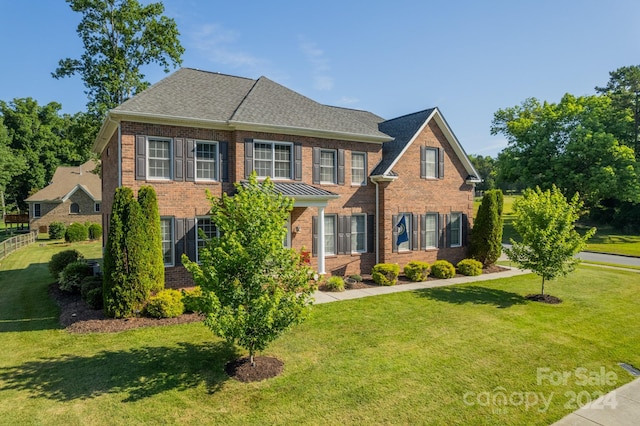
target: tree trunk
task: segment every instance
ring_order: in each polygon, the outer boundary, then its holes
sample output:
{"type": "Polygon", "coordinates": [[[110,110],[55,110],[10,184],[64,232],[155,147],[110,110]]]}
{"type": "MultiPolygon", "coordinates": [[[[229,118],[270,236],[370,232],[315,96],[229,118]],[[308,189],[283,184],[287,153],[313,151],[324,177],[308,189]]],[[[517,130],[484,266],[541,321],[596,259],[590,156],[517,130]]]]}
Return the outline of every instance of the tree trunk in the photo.
{"type": "Polygon", "coordinates": [[[545,279],[543,275],[542,280],[541,296],[542,295],[544,295],[544,289],[545,279]]]}

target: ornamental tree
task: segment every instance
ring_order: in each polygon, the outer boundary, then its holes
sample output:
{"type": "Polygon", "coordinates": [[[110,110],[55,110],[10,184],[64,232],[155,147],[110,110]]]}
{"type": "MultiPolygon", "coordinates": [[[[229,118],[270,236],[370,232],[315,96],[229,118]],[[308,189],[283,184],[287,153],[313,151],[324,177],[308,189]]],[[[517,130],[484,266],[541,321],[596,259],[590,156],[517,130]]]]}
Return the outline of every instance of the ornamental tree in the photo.
{"type": "Polygon", "coordinates": [[[554,184],[550,190],[543,191],[537,186],[535,190],[529,189],[525,190],[522,197],[516,200],[513,207],[515,215],[513,226],[521,237],[522,242],[516,242],[511,238],[512,247],[504,250],[508,257],[513,261],[541,276],[542,280],[541,294],[544,295],[544,285],[546,280],[551,280],[560,276],[564,276],[573,271],[579,262],[575,255],[584,248],[588,239],[595,233],[596,229],[591,227],[582,237],[575,229],[575,223],[580,216],[583,205],[577,192],[569,202],[554,184]]]}
{"type": "Polygon", "coordinates": [[[503,224],[502,215],[504,198],[501,190],[489,190],[484,195],[476,217],[471,235],[470,248],[470,254],[472,258],[478,260],[485,266],[494,264],[500,256],[502,251],[502,242],[503,224]]]}
{"type": "Polygon", "coordinates": [[[285,224],[294,202],[275,191],[273,183],[268,179],[259,183],[254,172],[247,182],[235,185],[237,192],[233,197],[224,193],[220,199],[207,194],[212,206],[210,218],[220,232],[220,237],[210,239],[199,255],[200,264],[190,261],[183,254],[183,263],[203,291],[205,323],[216,335],[241,346],[249,352],[251,365],[255,366],[254,357],[256,351],[262,351],[283,332],[304,320],[308,313],[311,302],[312,286],[309,279],[311,272],[301,259],[300,253],[284,247],[283,242],[286,235],[285,224]]]}

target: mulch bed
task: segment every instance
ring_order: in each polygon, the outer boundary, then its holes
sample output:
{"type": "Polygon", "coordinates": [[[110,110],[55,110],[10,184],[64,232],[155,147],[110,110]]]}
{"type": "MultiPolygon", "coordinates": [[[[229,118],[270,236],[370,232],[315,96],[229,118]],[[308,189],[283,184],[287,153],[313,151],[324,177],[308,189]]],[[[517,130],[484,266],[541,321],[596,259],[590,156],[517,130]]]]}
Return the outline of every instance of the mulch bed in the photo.
{"type": "Polygon", "coordinates": [[[231,377],[243,382],[252,382],[267,379],[282,374],[284,363],[276,358],[261,356],[254,356],[254,366],[251,365],[249,357],[243,357],[227,363],[225,367],[225,372],[231,377]]]}
{"type": "Polygon", "coordinates": [[[524,297],[528,300],[535,301],[550,304],[557,304],[562,303],[562,300],[554,296],[549,295],[545,294],[530,294],[524,297]]]}

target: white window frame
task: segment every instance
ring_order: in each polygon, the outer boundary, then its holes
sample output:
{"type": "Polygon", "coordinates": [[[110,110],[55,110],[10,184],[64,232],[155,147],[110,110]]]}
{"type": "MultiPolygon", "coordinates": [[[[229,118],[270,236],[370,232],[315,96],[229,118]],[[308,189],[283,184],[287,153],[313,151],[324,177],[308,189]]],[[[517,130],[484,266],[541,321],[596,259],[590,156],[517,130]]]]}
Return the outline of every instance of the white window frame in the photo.
{"type": "Polygon", "coordinates": [[[38,218],[42,217],[41,214],[42,213],[41,204],[39,203],[34,203],[33,206],[33,216],[34,218],[38,218]]]}
{"type": "Polygon", "coordinates": [[[219,181],[219,148],[218,141],[196,140],[195,143],[196,144],[195,151],[195,164],[196,174],[195,181],[219,181]],[[205,145],[213,145],[214,149],[214,160],[203,160],[198,158],[198,147],[205,145]],[[214,177],[210,178],[198,177],[199,168],[198,165],[203,164],[213,164],[213,171],[214,177]]]}
{"type": "Polygon", "coordinates": [[[426,162],[425,171],[425,179],[438,179],[438,149],[431,147],[426,147],[425,152],[425,164],[426,162]]]}
{"type": "Polygon", "coordinates": [[[147,137],[146,150],[146,175],[148,180],[171,180],[173,177],[173,146],[171,138],[155,137],[147,137]],[[159,160],[168,161],[169,169],[169,176],[151,176],[151,169],[150,164],[151,160],[159,160]],[[160,157],[151,157],[150,152],[150,141],[159,142],[168,143],[168,158],[160,157]]]}
{"type": "Polygon", "coordinates": [[[403,212],[398,214],[397,221],[393,225],[395,228],[403,216],[405,217],[406,230],[408,238],[408,241],[402,243],[397,245],[397,252],[405,252],[412,251],[412,213],[408,212],[403,212]]]}
{"type": "Polygon", "coordinates": [[[367,168],[367,152],[351,152],[351,186],[367,186],[367,178],[366,174],[367,168]],[[354,157],[363,156],[363,164],[362,168],[355,168],[353,163],[354,157]],[[354,170],[362,170],[362,175],[363,177],[361,182],[354,181],[354,170]]]}
{"type": "Polygon", "coordinates": [[[324,234],[325,242],[324,246],[325,248],[325,255],[337,255],[337,214],[324,214],[324,226],[325,236],[324,234]],[[327,242],[327,238],[331,238],[329,237],[333,238],[333,251],[329,250],[330,245],[327,242]],[[331,220],[333,223],[331,227],[327,222],[327,220],[331,220]]]}
{"type": "Polygon", "coordinates": [[[351,219],[351,253],[367,253],[367,214],[352,214],[351,219]],[[356,232],[357,228],[355,225],[357,218],[363,218],[364,224],[362,233],[356,232]],[[363,247],[360,249],[358,249],[357,244],[357,239],[358,235],[362,235],[363,241],[363,247]]]}
{"type": "Polygon", "coordinates": [[[175,262],[175,236],[174,217],[161,217],[160,220],[161,224],[160,235],[162,246],[163,257],[164,267],[170,267],[174,266],[175,262]],[[163,233],[162,223],[168,221],[169,224],[170,238],[168,241],[164,239],[165,235],[163,233]],[[170,255],[171,259],[170,262],[166,262],[165,255],[165,249],[164,245],[168,242],[169,243],[170,251],[170,255]]]}
{"type": "Polygon", "coordinates": [[[337,184],[337,151],[329,149],[321,149],[320,152],[320,184],[337,184]],[[333,159],[333,165],[331,166],[332,176],[331,180],[323,180],[323,169],[327,169],[330,167],[323,165],[322,159],[324,154],[330,154],[333,159]]]}
{"type": "Polygon", "coordinates": [[[457,233],[458,241],[455,245],[451,240],[449,246],[452,247],[462,247],[462,226],[463,212],[451,212],[450,215],[450,221],[449,225],[451,228],[449,231],[449,235],[452,241],[454,236],[452,224],[454,223],[454,216],[457,216],[458,220],[457,219],[458,226],[457,233]]]}
{"type": "Polygon", "coordinates": [[[438,213],[430,212],[425,213],[425,248],[426,250],[438,248],[438,230],[439,232],[438,223],[439,217],[438,213]],[[434,225],[433,229],[428,229],[428,218],[433,216],[434,220],[434,225]],[[433,238],[434,245],[429,245],[429,237],[430,232],[433,238]]]}
{"type": "MultiPolygon", "coordinates": [[[[271,165],[270,170],[270,174],[265,176],[258,174],[258,179],[268,177],[272,180],[289,180],[293,179],[294,159],[294,144],[290,142],[280,142],[264,140],[259,140],[255,139],[253,145],[253,169],[258,173],[258,170],[256,166],[256,161],[267,161],[262,159],[257,159],[256,152],[256,145],[260,144],[271,145],[271,157],[269,161],[271,165]],[[289,155],[289,173],[288,177],[275,177],[275,166],[276,162],[275,153],[275,145],[288,147],[289,155]]],[[[283,164],[285,162],[279,161],[283,164]]]]}
{"type": "Polygon", "coordinates": [[[94,212],[99,213],[97,212],[101,212],[101,203],[97,202],[95,202],[94,205],[94,212]]]}
{"type": "MultiPolygon", "coordinates": [[[[203,220],[207,220],[211,221],[211,217],[207,216],[202,216],[200,217],[196,217],[196,222],[195,229],[196,235],[195,242],[196,262],[198,263],[200,262],[199,255],[200,243],[205,243],[205,245],[207,240],[201,239],[200,234],[200,229],[199,227],[203,220]]],[[[221,236],[219,230],[216,226],[215,235],[209,238],[217,237],[221,236]]],[[[212,222],[210,226],[215,226],[212,222]]]]}

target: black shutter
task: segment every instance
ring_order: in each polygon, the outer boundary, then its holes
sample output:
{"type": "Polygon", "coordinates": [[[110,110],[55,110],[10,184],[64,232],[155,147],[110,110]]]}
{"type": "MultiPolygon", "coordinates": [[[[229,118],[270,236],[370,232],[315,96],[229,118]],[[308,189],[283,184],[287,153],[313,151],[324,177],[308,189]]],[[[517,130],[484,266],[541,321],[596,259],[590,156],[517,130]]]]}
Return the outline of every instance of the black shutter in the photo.
{"type": "Polygon", "coordinates": [[[420,241],[419,250],[425,250],[426,248],[426,214],[421,214],[420,217],[420,241]]]}
{"type": "Polygon", "coordinates": [[[446,239],[447,237],[446,247],[451,247],[452,235],[451,219],[452,219],[450,214],[446,215],[446,239]]]}
{"type": "Polygon", "coordinates": [[[312,219],[312,256],[316,257],[318,253],[318,216],[313,216],[312,219]]]}
{"type": "Polygon", "coordinates": [[[367,232],[367,253],[375,253],[375,242],[376,232],[375,219],[375,215],[367,215],[367,228],[366,226],[367,232]]]}
{"type": "Polygon", "coordinates": [[[302,179],[302,143],[294,143],[294,180],[301,181],[302,179]]]}
{"type": "Polygon", "coordinates": [[[468,241],[469,241],[468,237],[470,226],[468,215],[464,214],[462,214],[462,241],[461,241],[463,246],[468,246],[468,241]]]}
{"type": "Polygon", "coordinates": [[[175,233],[175,265],[179,265],[181,256],[184,252],[185,242],[185,219],[174,219],[175,233]]]}
{"type": "Polygon", "coordinates": [[[411,245],[411,250],[415,250],[414,251],[419,249],[418,240],[419,235],[418,232],[418,216],[417,214],[413,214],[411,215],[412,219],[412,226],[411,245]]]}
{"type": "Polygon", "coordinates": [[[195,181],[195,153],[196,147],[195,140],[191,139],[186,139],[186,149],[185,158],[186,156],[185,165],[186,163],[185,180],[188,181],[195,181]]]}
{"type": "Polygon", "coordinates": [[[318,147],[313,147],[312,156],[312,181],[315,185],[320,183],[320,148],[318,147]]]}
{"type": "Polygon", "coordinates": [[[398,230],[396,225],[398,222],[398,215],[393,215],[392,218],[392,252],[398,252],[397,240],[398,234],[398,230]]]}
{"type": "Polygon", "coordinates": [[[420,178],[426,178],[427,171],[426,170],[426,155],[427,149],[425,146],[421,146],[420,149],[420,178]]]}
{"type": "Polygon", "coordinates": [[[179,181],[184,181],[184,140],[181,138],[174,138],[174,180],[179,181]]]}
{"type": "Polygon", "coordinates": [[[186,222],[186,227],[185,231],[186,235],[186,245],[185,250],[186,254],[191,261],[196,261],[196,249],[197,251],[196,242],[196,234],[197,230],[196,225],[196,220],[193,218],[189,218],[185,220],[186,222]]]}
{"type": "Polygon", "coordinates": [[[345,234],[343,216],[336,216],[337,226],[336,252],[336,254],[345,254],[344,234],[345,234]]]}
{"type": "Polygon", "coordinates": [[[438,248],[442,248],[446,247],[446,233],[447,225],[446,227],[447,221],[446,222],[447,216],[443,214],[439,214],[438,219],[439,235],[438,248]]]}
{"type": "Polygon", "coordinates": [[[338,254],[351,254],[351,216],[337,216],[338,224],[338,239],[337,244],[338,254]]]}
{"type": "Polygon", "coordinates": [[[337,184],[342,185],[344,185],[345,181],[345,150],[343,149],[338,149],[337,154],[337,184]]]}
{"type": "Polygon", "coordinates": [[[245,139],[244,142],[245,146],[244,147],[245,173],[245,179],[248,179],[253,171],[253,154],[254,148],[253,139],[245,139]]]}
{"type": "Polygon", "coordinates": [[[228,157],[228,148],[229,144],[225,141],[221,141],[218,143],[219,151],[219,156],[220,166],[219,170],[220,174],[220,182],[229,182],[229,173],[228,168],[229,164],[228,157]]]}
{"type": "Polygon", "coordinates": [[[146,136],[142,135],[137,135],[135,145],[135,155],[136,159],[135,166],[135,180],[146,180],[146,136]]]}
{"type": "Polygon", "coordinates": [[[444,165],[445,155],[444,149],[440,148],[438,150],[438,159],[439,163],[438,172],[438,178],[443,179],[444,179],[444,165]]]}

